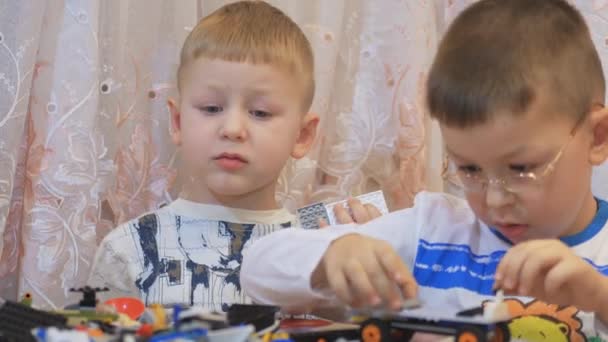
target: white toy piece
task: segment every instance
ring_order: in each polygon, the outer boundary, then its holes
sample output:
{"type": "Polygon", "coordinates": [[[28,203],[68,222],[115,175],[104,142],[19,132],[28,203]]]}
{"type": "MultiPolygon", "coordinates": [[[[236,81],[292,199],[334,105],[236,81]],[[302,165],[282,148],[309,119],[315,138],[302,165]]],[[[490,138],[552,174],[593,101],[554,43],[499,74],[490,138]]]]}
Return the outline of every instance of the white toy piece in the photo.
{"type": "Polygon", "coordinates": [[[245,325],[243,326],[231,327],[218,330],[213,330],[209,331],[207,337],[209,342],[245,342],[250,340],[255,331],[254,325],[245,325]]]}
{"type": "MultiPolygon", "coordinates": [[[[377,191],[368,193],[355,197],[363,204],[370,204],[374,206],[379,210],[382,215],[388,214],[388,209],[382,190],[377,191]]],[[[345,205],[350,212],[350,208],[348,208],[347,200],[342,200],[326,204],[325,207],[328,213],[329,221],[327,222],[331,225],[334,225],[338,223],[334,213],[334,207],[337,205],[345,205]]]]}
{"type": "Polygon", "coordinates": [[[504,301],[504,294],[503,290],[498,290],[494,301],[486,303],[484,307],[483,314],[485,320],[492,321],[507,321],[511,319],[507,304],[504,301]]]}
{"type": "MultiPolygon", "coordinates": [[[[330,225],[334,225],[338,224],[333,208],[337,205],[345,205],[350,212],[347,203],[348,200],[342,200],[326,204],[322,202],[312,204],[298,209],[297,212],[301,227],[305,229],[316,229],[320,228],[319,221],[321,219],[325,221],[330,225]]],[[[384,198],[383,192],[381,190],[368,193],[355,197],[363,204],[370,204],[376,207],[380,212],[383,215],[388,213],[388,208],[384,198]]]]}
{"type": "Polygon", "coordinates": [[[89,342],[90,340],[88,335],[86,332],[73,330],[64,329],[60,329],[55,327],[45,327],[43,328],[36,328],[32,330],[32,334],[38,341],[53,342],[63,342],[67,341],[80,342],[89,342]]]}

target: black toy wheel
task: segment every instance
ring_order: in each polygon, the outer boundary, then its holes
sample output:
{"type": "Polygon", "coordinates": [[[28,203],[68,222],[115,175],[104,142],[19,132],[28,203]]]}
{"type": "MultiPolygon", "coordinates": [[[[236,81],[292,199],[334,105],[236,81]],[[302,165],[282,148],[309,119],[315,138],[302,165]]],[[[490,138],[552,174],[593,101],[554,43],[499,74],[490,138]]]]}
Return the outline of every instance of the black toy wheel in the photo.
{"type": "Polygon", "coordinates": [[[391,333],[390,327],[388,323],[382,320],[378,319],[369,319],[360,324],[360,338],[361,342],[392,342],[391,333]]]}
{"type": "Polygon", "coordinates": [[[507,325],[505,324],[497,324],[494,331],[492,333],[490,340],[492,342],[505,342],[510,341],[510,333],[507,325]]]}
{"type": "Polygon", "coordinates": [[[465,326],[458,330],[456,337],[456,342],[486,342],[486,336],[484,332],[480,329],[476,327],[472,326],[465,326]]]}

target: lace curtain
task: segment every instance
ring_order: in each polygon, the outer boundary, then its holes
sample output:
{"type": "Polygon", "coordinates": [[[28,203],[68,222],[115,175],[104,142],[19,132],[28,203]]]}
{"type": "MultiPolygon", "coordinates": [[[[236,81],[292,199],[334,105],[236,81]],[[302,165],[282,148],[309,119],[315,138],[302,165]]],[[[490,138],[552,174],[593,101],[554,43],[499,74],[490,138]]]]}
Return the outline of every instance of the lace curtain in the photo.
{"type": "MultiPolygon", "coordinates": [[[[0,0],[0,297],[14,298],[31,291],[38,306],[49,308],[60,307],[76,299],[67,289],[84,283],[98,242],[116,225],[173,200],[180,189],[179,154],[169,140],[166,98],[175,95],[175,72],[181,43],[199,18],[230,1],[215,0],[62,0],[0,0]]],[[[290,209],[319,200],[333,200],[382,188],[392,210],[410,205],[414,194],[422,189],[442,190],[441,169],[441,141],[436,125],[425,116],[422,98],[425,75],[444,27],[469,1],[321,0],[270,0],[293,18],[309,37],[315,51],[317,90],[313,108],[321,117],[319,140],[307,158],[286,165],[277,197],[290,209]]],[[[605,59],[606,1],[580,1],[605,59]]],[[[594,186],[608,195],[608,170],[599,171],[594,186]]]]}

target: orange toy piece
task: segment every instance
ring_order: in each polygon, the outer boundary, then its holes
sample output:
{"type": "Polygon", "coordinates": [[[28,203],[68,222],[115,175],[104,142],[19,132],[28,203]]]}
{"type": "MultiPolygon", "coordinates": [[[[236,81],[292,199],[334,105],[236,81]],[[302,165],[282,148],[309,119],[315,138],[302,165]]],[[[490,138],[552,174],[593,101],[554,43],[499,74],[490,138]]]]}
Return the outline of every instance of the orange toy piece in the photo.
{"type": "Polygon", "coordinates": [[[143,337],[149,337],[153,336],[154,332],[154,328],[153,325],[149,324],[142,324],[138,330],[136,332],[137,335],[143,337]]]}
{"type": "Polygon", "coordinates": [[[145,307],[144,303],[140,300],[136,298],[128,297],[122,297],[110,299],[104,302],[104,304],[114,307],[118,313],[123,313],[130,317],[131,319],[136,320],[144,313],[145,307]]]}

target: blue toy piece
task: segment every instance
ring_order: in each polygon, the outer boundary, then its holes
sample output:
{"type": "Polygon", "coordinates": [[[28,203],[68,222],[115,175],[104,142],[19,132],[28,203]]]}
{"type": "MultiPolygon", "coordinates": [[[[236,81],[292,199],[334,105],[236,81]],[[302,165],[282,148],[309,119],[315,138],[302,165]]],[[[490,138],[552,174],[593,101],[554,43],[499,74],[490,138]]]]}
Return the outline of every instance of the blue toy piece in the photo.
{"type": "Polygon", "coordinates": [[[190,339],[194,341],[199,341],[203,338],[207,336],[208,332],[207,329],[193,329],[186,331],[172,331],[155,335],[150,338],[148,342],[155,342],[172,341],[180,339],[190,339]]]}

